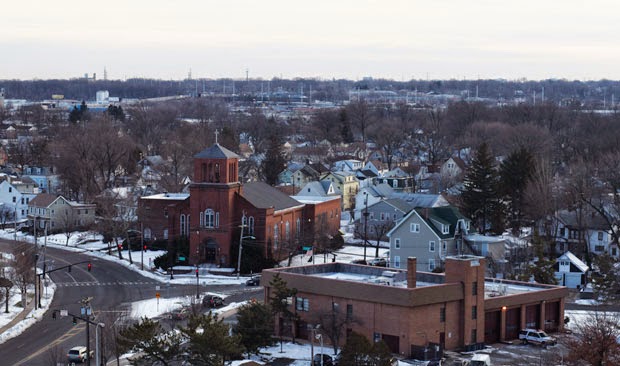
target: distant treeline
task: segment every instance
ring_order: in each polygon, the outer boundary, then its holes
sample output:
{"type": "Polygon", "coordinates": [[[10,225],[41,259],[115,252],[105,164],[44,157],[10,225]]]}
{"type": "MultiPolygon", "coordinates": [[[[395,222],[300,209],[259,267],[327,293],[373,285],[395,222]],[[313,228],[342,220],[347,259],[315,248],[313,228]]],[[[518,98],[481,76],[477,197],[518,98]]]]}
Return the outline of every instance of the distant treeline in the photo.
{"type": "Polygon", "coordinates": [[[151,98],[175,95],[219,94],[234,95],[239,97],[256,99],[269,93],[284,92],[308,97],[312,92],[312,100],[320,100],[338,102],[349,99],[349,90],[388,90],[396,92],[411,92],[460,95],[464,98],[478,97],[490,100],[513,100],[520,97],[526,103],[550,102],[565,103],[574,101],[590,107],[609,107],[620,99],[620,81],[605,80],[587,81],[552,79],[539,81],[517,80],[419,80],[401,81],[368,78],[358,81],[339,79],[283,79],[276,78],[269,80],[254,79],[246,80],[221,79],[163,80],[152,79],[100,80],[74,79],[66,80],[0,80],[0,88],[5,88],[6,98],[38,101],[48,99],[55,95],[64,95],[65,99],[93,100],[97,91],[108,90],[111,96],[123,98],[151,98]]]}

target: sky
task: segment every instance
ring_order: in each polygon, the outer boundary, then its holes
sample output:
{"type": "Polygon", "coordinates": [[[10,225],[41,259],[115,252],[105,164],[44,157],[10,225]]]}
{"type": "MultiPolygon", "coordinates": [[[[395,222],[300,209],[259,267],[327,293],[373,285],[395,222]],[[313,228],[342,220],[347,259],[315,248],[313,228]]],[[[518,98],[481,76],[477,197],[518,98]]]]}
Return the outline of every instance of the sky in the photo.
{"type": "Polygon", "coordinates": [[[178,80],[186,78],[190,70],[193,78],[246,77],[266,79],[303,77],[360,79],[366,76],[399,80],[422,79],[484,79],[495,78],[536,80],[554,78],[586,80],[599,79],[620,79],[620,51],[616,38],[620,31],[620,24],[617,20],[620,3],[613,0],[529,0],[515,1],[479,0],[317,0],[313,1],[257,0],[144,0],[89,2],[73,0],[20,0],[3,2],[0,11],[0,79],[40,79],[80,77],[87,73],[102,78],[105,67],[109,79],[144,77],[178,80]]]}

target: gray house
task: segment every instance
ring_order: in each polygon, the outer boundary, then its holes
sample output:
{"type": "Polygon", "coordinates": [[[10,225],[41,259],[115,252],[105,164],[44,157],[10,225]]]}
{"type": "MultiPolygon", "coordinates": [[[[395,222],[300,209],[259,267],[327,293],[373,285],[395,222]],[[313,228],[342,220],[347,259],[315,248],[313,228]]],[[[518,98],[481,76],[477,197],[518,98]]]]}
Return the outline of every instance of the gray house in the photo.
{"type": "Polygon", "coordinates": [[[418,208],[411,211],[390,230],[387,235],[390,241],[390,267],[399,268],[406,266],[406,257],[417,257],[418,268],[431,271],[437,268],[443,268],[445,257],[460,254],[459,245],[462,241],[463,232],[470,228],[470,220],[464,217],[455,207],[448,206],[446,207],[418,208]]]}
{"type": "Polygon", "coordinates": [[[360,219],[356,221],[356,231],[362,239],[366,234],[369,241],[383,240],[387,240],[386,233],[414,207],[403,200],[393,198],[376,202],[366,208],[361,209],[362,214],[360,219]],[[364,215],[368,213],[367,217],[364,215]]]}

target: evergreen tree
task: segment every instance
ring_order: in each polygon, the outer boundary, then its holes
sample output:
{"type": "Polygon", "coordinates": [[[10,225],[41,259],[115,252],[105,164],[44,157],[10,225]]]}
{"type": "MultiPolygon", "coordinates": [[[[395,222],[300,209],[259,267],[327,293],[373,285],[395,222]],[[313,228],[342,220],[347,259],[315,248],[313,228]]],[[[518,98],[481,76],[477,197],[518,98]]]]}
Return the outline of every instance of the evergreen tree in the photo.
{"type": "Polygon", "coordinates": [[[256,302],[252,302],[239,308],[237,315],[237,323],[235,327],[235,332],[241,337],[240,342],[245,348],[248,353],[253,353],[258,354],[259,348],[273,345],[274,323],[270,306],[256,302]]]}
{"type": "Polygon", "coordinates": [[[291,309],[288,299],[294,297],[297,292],[297,289],[291,289],[287,287],[287,283],[281,278],[279,274],[276,274],[272,279],[269,284],[273,291],[272,292],[273,295],[270,300],[270,305],[273,316],[279,316],[279,328],[280,340],[281,346],[283,341],[283,333],[286,326],[291,325],[288,323],[296,318],[296,314],[291,309]]]}
{"type": "Polygon", "coordinates": [[[392,366],[393,360],[390,350],[383,341],[376,342],[373,344],[364,336],[353,331],[349,336],[346,343],[343,347],[340,354],[339,361],[339,366],[392,366]]]}
{"type": "Polygon", "coordinates": [[[125,114],[121,106],[119,106],[109,105],[108,109],[107,110],[108,115],[112,117],[115,120],[120,121],[124,121],[125,119],[125,114]]]}
{"type": "Polygon", "coordinates": [[[265,157],[261,165],[262,171],[265,178],[265,182],[270,185],[275,185],[278,179],[278,175],[286,168],[286,160],[284,156],[282,145],[283,145],[282,139],[279,132],[275,131],[272,131],[268,138],[268,146],[265,155],[265,157]]]}
{"type": "Polygon", "coordinates": [[[216,366],[224,365],[227,360],[240,359],[243,352],[243,348],[240,343],[241,337],[238,335],[229,336],[229,326],[209,312],[206,315],[202,314],[190,317],[186,327],[180,329],[181,333],[188,339],[187,349],[189,353],[189,360],[193,365],[216,366]]]}
{"type": "Polygon", "coordinates": [[[532,176],[534,163],[531,153],[526,149],[522,147],[514,151],[501,163],[499,172],[500,180],[500,193],[507,208],[508,217],[508,221],[514,234],[518,234],[519,230],[523,226],[524,195],[527,186],[532,176]]]}
{"type": "Polygon", "coordinates": [[[463,210],[466,215],[471,218],[472,222],[477,224],[479,232],[484,234],[488,232],[501,232],[501,228],[497,227],[501,221],[502,213],[499,197],[497,190],[498,182],[498,175],[495,169],[493,156],[490,154],[487,143],[482,143],[478,149],[464,179],[464,189],[461,195],[463,210]],[[496,227],[491,226],[495,221],[496,227]]]}
{"type": "Polygon", "coordinates": [[[159,323],[144,317],[137,323],[127,328],[120,331],[117,340],[117,344],[122,352],[133,351],[138,353],[133,358],[131,362],[132,365],[156,364],[169,365],[174,361],[178,359],[181,347],[181,339],[176,333],[172,332],[165,333],[159,323]]]}

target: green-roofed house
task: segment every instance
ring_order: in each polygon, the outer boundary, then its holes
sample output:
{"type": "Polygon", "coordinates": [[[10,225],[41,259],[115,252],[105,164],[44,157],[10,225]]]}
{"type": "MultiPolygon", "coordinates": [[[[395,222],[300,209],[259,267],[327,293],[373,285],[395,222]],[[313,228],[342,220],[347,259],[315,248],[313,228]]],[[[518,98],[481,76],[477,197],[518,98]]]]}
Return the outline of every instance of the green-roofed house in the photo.
{"type": "Polygon", "coordinates": [[[412,210],[387,233],[390,243],[390,267],[399,268],[405,268],[407,257],[417,257],[418,268],[423,271],[432,271],[436,268],[443,268],[446,256],[452,256],[461,254],[459,248],[462,242],[462,235],[466,234],[470,226],[470,220],[461,214],[454,206],[444,206],[446,207],[417,208],[412,210]]]}

